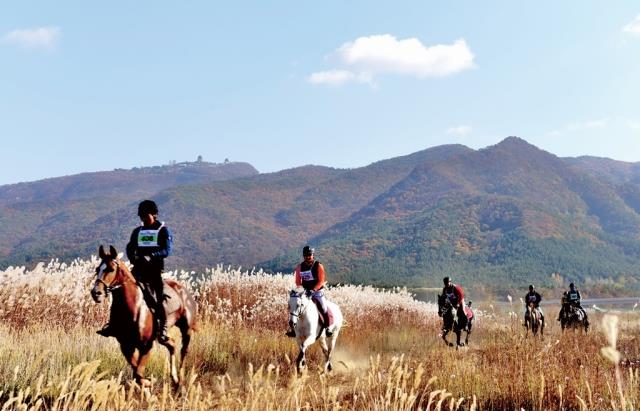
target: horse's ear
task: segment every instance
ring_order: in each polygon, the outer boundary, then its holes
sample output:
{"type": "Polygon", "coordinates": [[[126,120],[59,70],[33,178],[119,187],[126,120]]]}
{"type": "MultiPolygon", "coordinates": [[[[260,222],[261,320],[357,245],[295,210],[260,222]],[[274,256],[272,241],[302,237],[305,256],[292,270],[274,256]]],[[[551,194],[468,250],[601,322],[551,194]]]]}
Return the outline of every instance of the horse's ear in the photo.
{"type": "Polygon", "coordinates": [[[117,251],[114,246],[111,245],[110,248],[110,256],[112,259],[116,259],[118,255],[117,251]]]}
{"type": "Polygon", "coordinates": [[[105,259],[106,256],[103,245],[100,245],[99,250],[99,256],[101,259],[105,259]]]}

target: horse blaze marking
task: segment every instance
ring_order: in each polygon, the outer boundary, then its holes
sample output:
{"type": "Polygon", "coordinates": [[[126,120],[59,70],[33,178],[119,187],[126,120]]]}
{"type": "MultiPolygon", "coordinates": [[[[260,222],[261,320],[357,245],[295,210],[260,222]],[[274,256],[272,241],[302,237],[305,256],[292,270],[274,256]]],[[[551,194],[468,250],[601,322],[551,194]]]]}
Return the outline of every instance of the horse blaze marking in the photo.
{"type": "Polygon", "coordinates": [[[98,278],[101,280],[104,273],[105,268],[106,270],[106,264],[104,263],[102,263],[99,268],[98,278]]]}

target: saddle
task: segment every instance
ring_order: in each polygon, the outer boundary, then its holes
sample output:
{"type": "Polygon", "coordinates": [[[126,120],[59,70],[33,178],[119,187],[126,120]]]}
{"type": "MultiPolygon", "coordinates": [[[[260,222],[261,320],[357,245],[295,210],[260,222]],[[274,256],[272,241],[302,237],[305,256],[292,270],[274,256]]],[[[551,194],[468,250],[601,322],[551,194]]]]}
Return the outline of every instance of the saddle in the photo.
{"type": "Polygon", "coordinates": [[[468,321],[469,320],[473,319],[474,315],[474,314],[471,308],[465,305],[464,308],[464,312],[467,317],[468,321]]]}
{"type": "Polygon", "coordinates": [[[319,324],[323,326],[330,327],[334,322],[334,316],[330,307],[328,305],[327,308],[327,315],[329,319],[329,324],[327,325],[324,324],[324,318],[321,312],[322,311],[322,307],[314,300],[313,301],[317,308],[319,313],[319,324]]]}

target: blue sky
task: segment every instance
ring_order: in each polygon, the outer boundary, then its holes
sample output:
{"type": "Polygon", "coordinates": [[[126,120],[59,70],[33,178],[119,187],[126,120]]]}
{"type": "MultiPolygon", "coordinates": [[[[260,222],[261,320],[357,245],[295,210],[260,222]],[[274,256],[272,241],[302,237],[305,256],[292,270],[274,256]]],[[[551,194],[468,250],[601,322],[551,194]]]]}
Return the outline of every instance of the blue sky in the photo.
{"type": "Polygon", "coordinates": [[[480,149],[513,134],[560,156],[593,155],[640,162],[640,4],[633,1],[604,2],[558,1],[520,2],[488,1],[374,3],[369,1],[281,2],[111,2],[28,1],[7,3],[0,9],[0,185],[82,172],[165,164],[195,159],[199,154],[209,161],[247,161],[264,173],[306,164],[353,167],[443,144],[457,143],[480,149]]]}

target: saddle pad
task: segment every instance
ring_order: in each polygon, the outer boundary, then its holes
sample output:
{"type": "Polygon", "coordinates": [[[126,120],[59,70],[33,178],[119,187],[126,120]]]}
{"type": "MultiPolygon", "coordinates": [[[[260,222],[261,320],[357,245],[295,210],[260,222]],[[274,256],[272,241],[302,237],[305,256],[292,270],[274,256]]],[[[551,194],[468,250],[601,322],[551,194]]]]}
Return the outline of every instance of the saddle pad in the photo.
{"type": "MultiPolygon", "coordinates": [[[[329,320],[329,326],[333,325],[334,323],[334,317],[332,312],[330,308],[328,306],[327,309],[329,320]]],[[[319,317],[319,322],[322,326],[324,322],[324,320],[322,314],[320,314],[319,317]]]]}
{"type": "Polygon", "coordinates": [[[466,306],[464,306],[464,310],[465,314],[469,320],[473,318],[474,316],[474,314],[470,307],[466,306]]]}
{"type": "Polygon", "coordinates": [[[163,303],[166,313],[170,314],[177,311],[181,308],[180,298],[176,290],[168,285],[165,280],[164,290],[165,298],[163,303]]]}

